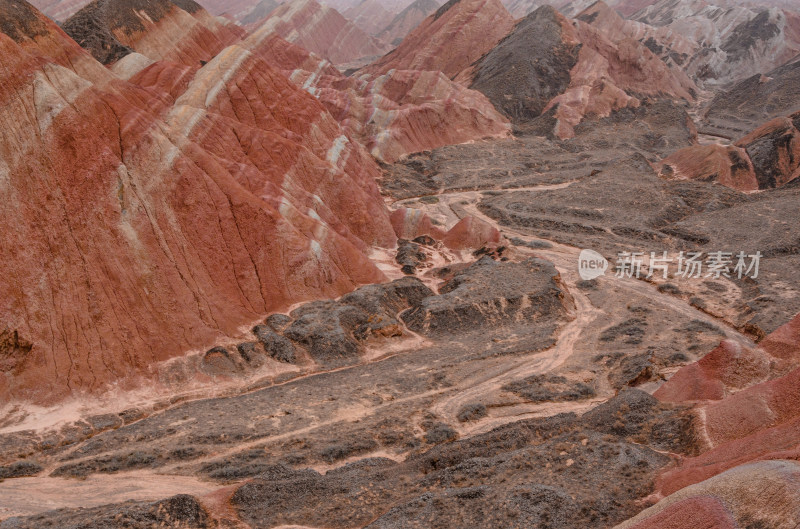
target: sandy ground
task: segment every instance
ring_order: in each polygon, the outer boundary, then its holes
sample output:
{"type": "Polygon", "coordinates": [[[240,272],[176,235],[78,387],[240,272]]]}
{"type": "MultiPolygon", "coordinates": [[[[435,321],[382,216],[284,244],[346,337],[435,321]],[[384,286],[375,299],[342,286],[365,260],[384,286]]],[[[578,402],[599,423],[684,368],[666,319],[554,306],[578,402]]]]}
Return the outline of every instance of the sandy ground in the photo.
{"type": "Polygon", "coordinates": [[[83,480],[42,477],[11,479],[0,482],[0,519],[16,516],[26,516],[60,508],[87,508],[132,500],[143,501],[155,501],[178,494],[205,495],[219,488],[218,484],[200,482],[195,478],[184,476],[170,476],[144,472],[129,472],[112,475],[93,475],[83,480]]]}

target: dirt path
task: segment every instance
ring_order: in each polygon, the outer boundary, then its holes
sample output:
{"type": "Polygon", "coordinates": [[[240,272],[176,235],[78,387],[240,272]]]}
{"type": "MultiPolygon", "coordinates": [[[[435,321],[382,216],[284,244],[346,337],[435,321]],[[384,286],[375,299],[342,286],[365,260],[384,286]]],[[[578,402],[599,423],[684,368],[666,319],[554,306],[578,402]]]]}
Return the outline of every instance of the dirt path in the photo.
{"type": "MultiPolygon", "coordinates": [[[[430,204],[414,199],[409,201],[421,204],[424,212],[445,222],[448,228],[466,216],[471,215],[492,225],[508,238],[517,238],[527,241],[537,240],[549,243],[552,248],[520,251],[547,259],[555,265],[574,298],[576,305],[575,319],[562,329],[557,343],[553,348],[521,361],[512,361],[482,372],[464,384],[465,389],[455,392],[434,405],[432,411],[453,424],[459,424],[456,417],[460,409],[467,404],[486,402],[505,385],[511,382],[554,371],[562,365],[574,354],[575,346],[588,326],[606,312],[596,307],[577,287],[578,277],[577,262],[581,249],[537,237],[503,226],[479,210],[478,205],[482,193],[490,190],[437,193],[438,203],[430,204]]],[[[664,310],[718,326],[722,324],[726,337],[752,346],[752,341],[726,322],[715,318],[699,310],[682,299],[660,292],[655,285],[642,280],[617,277],[609,272],[602,281],[613,281],[633,297],[647,299],[664,310]]],[[[588,401],[560,403],[521,403],[490,409],[489,416],[481,420],[458,426],[461,435],[472,435],[486,431],[506,423],[530,417],[551,416],[558,413],[571,412],[582,413],[608,399],[599,398],[588,401]]],[[[563,184],[535,186],[501,190],[506,192],[525,191],[544,191],[568,187],[575,182],[568,182],[563,184]]],[[[396,202],[399,207],[408,200],[396,202]]]]}
{"type": "Polygon", "coordinates": [[[203,482],[193,477],[156,474],[152,472],[136,471],[113,475],[92,475],[81,481],[73,479],[45,477],[20,478],[0,481],[0,519],[16,516],[27,516],[59,508],[88,508],[131,500],[140,501],[156,501],[178,494],[205,495],[219,488],[219,484],[203,482]]]}

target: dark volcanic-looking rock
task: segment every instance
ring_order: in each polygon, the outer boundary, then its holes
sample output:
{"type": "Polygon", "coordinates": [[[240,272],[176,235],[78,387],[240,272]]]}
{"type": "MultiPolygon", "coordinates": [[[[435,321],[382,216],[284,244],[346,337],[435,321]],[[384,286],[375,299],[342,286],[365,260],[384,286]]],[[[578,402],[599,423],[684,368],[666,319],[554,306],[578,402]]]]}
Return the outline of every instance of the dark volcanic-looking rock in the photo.
{"type": "Polygon", "coordinates": [[[757,74],[739,83],[730,89],[714,97],[706,111],[701,126],[701,131],[706,131],[731,138],[742,136],[756,127],[772,119],[790,114],[800,109],[800,55],[795,59],[766,74],[757,74]]]}
{"type": "Polygon", "coordinates": [[[344,365],[354,363],[363,349],[362,342],[372,337],[389,337],[402,335],[399,322],[396,318],[398,311],[416,305],[433,293],[420,281],[413,278],[404,278],[385,285],[367,285],[334,301],[319,301],[306,304],[293,311],[290,315],[294,320],[283,333],[285,337],[303,346],[315,361],[330,366],[344,365]]]}
{"type": "Polygon", "coordinates": [[[800,111],[788,117],[775,119],[758,128],[743,138],[737,141],[736,145],[744,149],[752,162],[758,182],[759,189],[768,189],[780,187],[800,176],[800,131],[797,127],[800,122],[800,111]]]}
{"type": "Polygon", "coordinates": [[[496,106],[510,115],[518,130],[537,135],[555,135],[562,139],[576,136],[575,127],[586,119],[608,117],[616,110],[640,107],[643,101],[660,98],[691,101],[696,96],[696,87],[683,71],[669,66],[652,52],[645,44],[624,35],[615,41],[601,29],[583,20],[569,20],[550,6],[543,6],[523,19],[497,47],[458,76],[456,80],[486,93],[496,106]]]}
{"type": "Polygon", "coordinates": [[[34,462],[28,461],[20,461],[4,466],[0,466],[0,481],[4,479],[26,477],[34,476],[42,472],[45,469],[40,465],[34,462]]]}
{"type": "MultiPolygon", "coordinates": [[[[255,527],[301,524],[311,526],[430,529],[520,527],[548,527],[559,529],[611,527],[642,509],[635,503],[652,491],[652,473],[670,462],[670,458],[643,445],[649,441],[665,450],[692,454],[694,429],[685,407],[664,405],[642,392],[627,392],[611,400],[605,408],[588,419],[571,414],[514,422],[483,434],[443,443],[400,463],[375,458],[358,461],[322,474],[309,470],[294,470],[284,467],[270,467],[259,477],[238,487],[230,501],[243,520],[255,527]],[[677,426],[684,427],[684,432],[675,432],[677,426]],[[615,423],[631,426],[618,428],[615,423]]],[[[432,423],[427,433],[447,436],[448,427],[432,423]]]]}
{"type": "Polygon", "coordinates": [[[290,340],[278,334],[266,325],[258,325],[253,330],[254,334],[261,344],[268,355],[279,361],[289,363],[294,363],[296,359],[294,346],[290,340]]]}
{"type": "Polygon", "coordinates": [[[530,120],[539,116],[552,99],[566,90],[571,81],[570,72],[578,60],[579,43],[565,42],[560,17],[552,7],[546,6],[537,10],[518,23],[514,30],[493,49],[478,61],[475,67],[471,87],[485,94],[499,110],[517,122],[530,120]]]}
{"type": "Polygon", "coordinates": [[[208,62],[226,46],[235,42],[244,35],[244,31],[230,23],[221,22],[211,16],[198,4],[192,0],[95,0],[68,19],[63,26],[64,31],[103,64],[111,64],[135,51],[155,60],[165,59],[192,65],[199,65],[200,61],[208,62]]]}
{"type": "Polygon", "coordinates": [[[544,329],[565,317],[570,309],[571,299],[561,284],[559,273],[551,263],[537,259],[530,259],[521,263],[497,262],[488,257],[484,258],[458,274],[440,289],[440,295],[426,298],[419,305],[403,313],[401,317],[412,330],[425,334],[437,335],[469,332],[489,323],[495,326],[518,324],[535,325],[544,329]]]}
{"type": "Polygon", "coordinates": [[[417,268],[427,260],[427,256],[417,243],[410,241],[401,239],[398,243],[398,249],[396,257],[396,261],[402,268],[403,274],[412,275],[416,273],[417,268]]]}

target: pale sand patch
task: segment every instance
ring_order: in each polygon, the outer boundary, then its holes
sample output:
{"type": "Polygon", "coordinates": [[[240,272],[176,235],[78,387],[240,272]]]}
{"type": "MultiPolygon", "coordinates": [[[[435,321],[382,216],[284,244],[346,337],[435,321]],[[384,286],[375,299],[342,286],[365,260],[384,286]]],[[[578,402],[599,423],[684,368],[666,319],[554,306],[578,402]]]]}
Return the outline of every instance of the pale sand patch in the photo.
{"type": "Polygon", "coordinates": [[[144,471],[137,471],[108,475],[93,475],[84,480],[46,477],[38,477],[11,479],[0,482],[0,519],[16,516],[29,516],[60,508],[88,508],[131,500],[140,501],[156,501],[180,494],[189,494],[197,496],[208,494],[219,488],[216,484],[203,482],[195,478],[186,476],[167,476],[144,471]]]}

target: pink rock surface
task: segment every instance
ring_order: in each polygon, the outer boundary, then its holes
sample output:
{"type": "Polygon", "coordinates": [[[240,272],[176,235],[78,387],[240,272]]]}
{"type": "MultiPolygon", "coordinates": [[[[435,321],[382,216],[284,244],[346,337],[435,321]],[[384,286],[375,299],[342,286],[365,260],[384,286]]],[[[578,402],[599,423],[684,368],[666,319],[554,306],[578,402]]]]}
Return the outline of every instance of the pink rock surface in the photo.
{"type": "Polygon", "coordinates": [[[775,460],[757,462],[743,465],[677,491],[633,518],[619,525],[615,529],[681,529],[686,528],[723,529],[759,526],[780,529],[793,529],[800,521],[800,465],[795,461],[775,460]]]}
{"type": "Polygon", "coordinates": [[[385,278],[363,253],[371,245],[392,246],[396,238],[374,181],[380,170],[362,147],[351,141],[321,104],[258,57],[234,45],[200,69],[159,61],[126,82],[115,79],[42,15],[30,9],[16,20],[12,35],[0,34],[0,105],[4,123],[14,123],[14,130],[0,139],[0,194],[9,206],[0,213],[0,230],[4,235],[0,273],[0,330],[4,344],[0,399],[29,399],[44,403],[83,391],[98,392],[116,381],[147,375],[152,364],[214,342],[262,316],[298,301],[340,295],[357,285],[385,278]]]}
{"type": "Polygon", "coordinates": [[[451,0],[427,18],[413,31],[409,34],[397,48],[363,70],[364,72],[377,75],[386,73],[393,69],[402,70],[437,70],[443,72],[448,78],[453,78],[495,46],[514,27],[514,19],[498,0],[451,0]]]}
{"type": "Polygon", "coordinates": [[[738,147],[713,144],[715,145],[696,145],[682,149],[670,155],[661,162],[660,173],[662,177],[706,181],[714,181],[722,185],[742,191],[753,191],[759,188],[752,162],[744,149],[738,147]]]}
{"type": "Polygon", "coordinates": [[[502,240],[502,235],[496,228],[481,220],[471,216],[461,219],[457,224],[447,231],[433,224],[432,220],[421,211],[407,208],[401,208],[391,213],[391,221],[398,238],[413,239],[420,236],[427,235],[441,241],[449,248],[456,250],[478,249],[487,246],[497,246],[502,240]]]}
{"type": "Polygon", "coordinates": [[[658,480],[658,488],[664,494],[670,494],[686,486],[701,482],[729,469],[753,461],[780,459],[798,459],[800,455],[800,373],[798,353],[800,349],[800,315],[766,338],[759,347],[750,349],[726,342],[699,361],[681,369],[653,395],[665,402],[696,402],[696,412],[701,419],[707,449],[699,456],[682,459],[678,466],[665,472],[658,480]]]}
{"type": "Polygon", "coordinates": [[[452,82],[439,72],[427,71],[394,71],[378,76],[345,77],[330,64],[316,56],[277,37],[258,30],[243,44],[280,69],[295,83],[316,96],[348,132],[351,137],[358,139],[366,146],[374,157],[386,162],[392,162],[406,154],[487,137],[503,137],[509,134],[510,126],[507,120],[497,112],[483,94],[452,82]]]}
{"type": "Polygon", "coordinates": [[[689,498],[673,504],[661,511],[631,527],[631,529],[681,529],[690,527],[698,529],[738,529],[738,525],[723,503],[717,498],[705,496],[699,496],[689,498]]]}
{"type": "Polygon", "coordinates": [[[333,8],[320,4],[313,0],[293,0],[280,6],[270,14],[257,31],[264,33],[275,33],[288,41],[298,45],[336,64],[348,63],[360,59],[384,54],[389,48],[386,44],[367,34],[333,8]]]}
{"type": "Polygon", "coordinates": [[[666,97],[678,100],[693,101],[696,86],[682,71],[671,68],[636,39],[626,37],[614,43],[600,30],[591,25],[579,20],[572,25],[564,18],[562,22],[564,42],[581,44],[577,61],[570,74],[570,84],[566,91],[553,99],[545,110],[556,106],[555,115],[558,121],[555,132],[560,138],[574,137],[574,127],[587,116],[605,117],[622,108],[639,106],[641,96],[666,97]]]}
{"type": "Polygon", "coordinates": [[[416,0],[393,18],[377,35],[378,38],[392,45],[400,44],[404,38],[420,24],[430,15],[440,7],[438,0],[416,0]]]}
{"type": "Polygon", "coordinates": [[[420,236],[427,235],[433,237],[434,239],[441,240],[446,236],[446,231],[433,224],[429,216],[418,210],[406,208],[401,208],[392,212],[391,217],[392,225],[398,238],[407,239],[413,239],[420,236]]]}
{"type": "Polygon", "coordinates": [[[370,35],[377,35],[391,22],[396,14],[384,7],[383,3],[378,0],[363,0],[362,2],[353,7],[342,12],[343,16],[352,22],[366,33],[370,35]]]}

